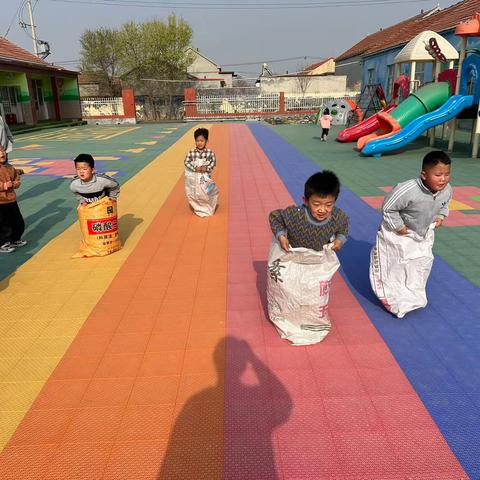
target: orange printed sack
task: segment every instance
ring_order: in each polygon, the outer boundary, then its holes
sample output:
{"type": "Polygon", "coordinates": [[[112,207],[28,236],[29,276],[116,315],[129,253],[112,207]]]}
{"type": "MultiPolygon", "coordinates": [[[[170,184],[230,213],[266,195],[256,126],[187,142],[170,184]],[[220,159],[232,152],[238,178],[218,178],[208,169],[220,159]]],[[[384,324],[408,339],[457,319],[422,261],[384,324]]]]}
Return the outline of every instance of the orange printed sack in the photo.
{"type": "Polygon", "coordinates": [[[99,256],[105,256],[121,249],[121,243],[118,234],[117,203],[108,197],[105,197],[100,200],[93,203],[81,205],[77,209],[80,227],[83,237],[79,250],[72,258],[99,256]]]}

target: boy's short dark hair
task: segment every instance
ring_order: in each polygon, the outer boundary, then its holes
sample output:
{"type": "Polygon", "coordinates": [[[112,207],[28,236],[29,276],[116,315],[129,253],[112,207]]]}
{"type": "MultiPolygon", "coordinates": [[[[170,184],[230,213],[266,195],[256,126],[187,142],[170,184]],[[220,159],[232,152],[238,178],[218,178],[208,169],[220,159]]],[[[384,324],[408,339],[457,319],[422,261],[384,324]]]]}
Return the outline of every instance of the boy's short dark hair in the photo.
{"type": "Polygon", "coordinates": [[[304,195],[305,199],[309,199],[314,194],[323,197],[330,195],[337,199],[340,192],[340,182],[337,176],[334,172],[325,169],[324,171],[316,173],[307,180],[305,184],[304,195]]]}
{"type": "Polygon", "coordinates": [[[451,160],[447,153],[439,150],[436,151],[432,151],[426,154],[422,162],[422,170],[426,170],[435,166],[440,163],[446,165],[451,165],[451,160]]]}
{"type": "Polygon", "coordinates": [[[94,159],[91,154],[87,154],[81,153],[83,154],[79,154],[74,160],[75,165],[76,164],[81,162],[86,163],[92,168],[94,168],[94,159]]]}
{"type": "Polygon", "coordinates": [[[203,136],[207,141],[208,139],[209,133],[208,129],[204,128],[199,128],[195,130],[194,134],[194,138],[196,139],[200,136],[203,136]]]}

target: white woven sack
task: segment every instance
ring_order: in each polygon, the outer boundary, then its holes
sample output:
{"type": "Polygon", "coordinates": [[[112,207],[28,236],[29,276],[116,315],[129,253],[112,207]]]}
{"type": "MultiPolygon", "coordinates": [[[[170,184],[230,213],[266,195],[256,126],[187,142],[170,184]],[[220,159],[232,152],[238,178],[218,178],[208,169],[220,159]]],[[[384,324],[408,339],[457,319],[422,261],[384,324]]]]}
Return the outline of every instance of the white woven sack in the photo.
{"type": "Polygon", "coordinates": [[[185,174],[185,191],[189,202],[195,214],[201,217],[206,217],[214,214],[217,206],[218,196],[218,189],[215,183],[208,174],[204,173],[192,172],[186,169],[185,174]]]}
{"type": "Polygon", "coordinates": [[[326,337],[331,329],[331,325],[328,314],[328,303],[332,277],[340,265],[336,253],[331,249],[331,245],[326,246],[322,252],[304,248],[294,248],[288,253],[283,250],[275,238],[269,251],[267,294],[269,317],[277,329],[281,337],[287,339],[295,345],[308,345],[318,343],[326,337]]]}
{"type": "Polygon", "coordinates": [[[426,285],[433,263],[434,224],[431,225],[424,238],[412,231],[406,235],[400,235],[389,229],[382,223],[376,237],[376,242],[371,251],[370,266],[369,272],[371,285],[373,290],[386,309],[390,311],[400,319],[410,311],[427,306],[426,285]]]}

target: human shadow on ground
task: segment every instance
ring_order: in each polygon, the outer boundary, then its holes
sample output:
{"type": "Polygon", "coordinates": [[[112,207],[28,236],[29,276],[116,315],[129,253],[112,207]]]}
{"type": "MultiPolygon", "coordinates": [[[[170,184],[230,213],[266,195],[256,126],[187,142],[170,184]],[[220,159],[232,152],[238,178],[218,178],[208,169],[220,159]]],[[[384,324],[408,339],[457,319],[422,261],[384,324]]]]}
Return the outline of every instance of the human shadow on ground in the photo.
{"type": "Polygon", "coordinates": [[[127,241],[131,234],[133,233],[137,226],[143,222],[143,219],[138,217],[131,213],[122,215],[119,220],[119,236],[123,245],[127,241]]]}
{"type": "Polygon", "coordinates": [[[23,202],[28,199],[32,198],[36,198],[48,192],[55,190],[65,183],[65,179],[61,178],[53,178],[45,182],[39,183],[35,185],[29,189],[23,192],[19,193],[18,198],[19,203],[23,202]]]}
{"type": "Polygon", "coordinates": [[[286,388],[252,350],[246,341],[228,335],[218,343],[214,352],[214,360],[217,372],[217,384],[204,390],[188,399],[178,416],[172,431],[162,466],[157,480],[176,480],[230,478],[271,480],[279,478],[275,464],[272,434],[274,429],[287,421],[292,409],[292,400],[286,388]]]}
{"type": "Polygon", "coordinates": [[[26,229],[23,237],[28,243],[23,247],[17,248],[15,252],[3,255],[0,267],[0,280],[8,276],[24,263],[37,253],[39,247],[46,243],[41,240],[54,228],[65,219],[71,210],[71,208],[65,207],[60,205],[66,200],[58,199],[50,202],[41,209],[25,218],[26,229]]]}
{"type": "Polygon", "coordinates": [[[259,297],[260,298],[265,317],[269,319],[268,314],[267,289],[267,266],[268,262],[266,261],[254,261],[253,266],[256,273],[256,286],[259,297]]]}

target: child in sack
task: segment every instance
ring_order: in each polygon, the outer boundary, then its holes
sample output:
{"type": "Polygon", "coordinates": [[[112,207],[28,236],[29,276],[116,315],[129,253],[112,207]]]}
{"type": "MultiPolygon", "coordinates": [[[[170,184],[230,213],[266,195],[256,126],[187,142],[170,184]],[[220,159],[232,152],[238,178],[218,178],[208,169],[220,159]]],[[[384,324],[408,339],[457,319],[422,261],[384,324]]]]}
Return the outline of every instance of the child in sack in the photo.
{"type": "Polygon", "coordinates": [[[448,204],[452,197],[452,189],[449,183],[451,175],[451,159],[444,151],[432,151],[425,156],[422,163],[422,169],[419,177],[396,185],[385,197],[382,208],[383,220],[378,231],[376,243],[371,252],[370,279],[374,292],[387,309],[400,318],[410,311],[426,306],[427,302],[425,288],[433,262],[434,229],[440,227],[449,213],[448,204]]]}
{"type": "Polygon", "coordinates": [[[205,217],[213,215],[216,211],[218,198],[218,190],[214,181],[212,180],[211,175],[216,165],[216,158],[214,152],[207,147],[209,132],[207,128],[197,128],[194,133],[195,143],[196,147],[188,152],[184,162],[185,168],[185,192],[190,205],[195,214],[201,217],[205,217]]]}
{"type": "Polygon", "coordinates": [[[21,238],[25,229],[25,225],[24,220],[17,203],[15,190],[19,188],[21,184],[20,175],[24,171],[16,169],[7,162],[7,153],[4,147],[0,144],[0,253],[12,253],[17,248],[24,246],[28,243],[21,238]]]}
{"type": "Polygon", "coordinates": [[[93,157],[88,154],[80,154],[74,160],[77,177],[70,183],[70,189],[75,195],[79,202],[77,210],[79,222],[83,237],[79,251],[75,254],[74,258],[82,257],[103,256],[117,251],[121,248],[121,244],[118,233],[117,201],[120,191],[120,187],[117,181],[104,174],[97,174],[95,170],[95,163],[93,157]]]}
{"type": "Polygon", "coordinates": [[[286,338],[295,345],[307,345],[317,343],[325,338],[331,328],[328,316],[328,304],[331,279],[340,265],[335,252],[340,250],[347,240],[349,221],[348,216],[340,209],[335,206],[340,190],[339,178],[332,171],[322,171],[311,176],[305,184],[303,205],[289,207],[271,212],[269,217],[270,227],[275,238],[271,246],[268,262],[268,274],[267,295],[269,316],[282,338],[286,338]]]}

